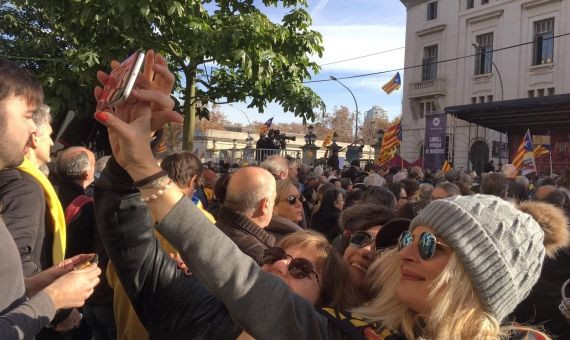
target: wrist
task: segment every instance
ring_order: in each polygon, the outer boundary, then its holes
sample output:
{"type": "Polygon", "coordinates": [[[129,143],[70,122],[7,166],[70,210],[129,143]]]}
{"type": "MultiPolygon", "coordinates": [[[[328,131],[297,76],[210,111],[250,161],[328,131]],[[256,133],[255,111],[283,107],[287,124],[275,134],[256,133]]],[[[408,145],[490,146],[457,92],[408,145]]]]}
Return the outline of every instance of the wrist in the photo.
{"type": "Polygon", "coordinates": [[[42,290],[46,295],[48,295],[52,302],[56,311],[60,309],[61,309],[61,295],[58,290],[49,285],[42,290]]]}
{"type": "Polygon", "coordinates": [[[153,175],[161,171],[162,169],[156,162],[154,159],[146,162],[142,165],[136,165],[125,167],[125,169],[130,175],[134,182],[136,182],[153,175]]]}

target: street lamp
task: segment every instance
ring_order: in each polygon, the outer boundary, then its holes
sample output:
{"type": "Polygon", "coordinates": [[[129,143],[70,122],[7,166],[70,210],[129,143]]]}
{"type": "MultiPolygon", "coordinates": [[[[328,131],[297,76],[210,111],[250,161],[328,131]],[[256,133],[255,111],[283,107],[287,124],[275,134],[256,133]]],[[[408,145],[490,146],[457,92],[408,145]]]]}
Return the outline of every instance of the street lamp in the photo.
{"type": "Polygon", "coordinates": [[[379,129],[377,132],[378,145],[380,149],[381,148],[383,139],[385,132],[383,129],[379,129]]]}
{"type": "Polygon", "coordinates": [[[496,71],[497,72],[500,83],[501,89],[501,101],[505,100],[504,99],[504,89],[502,77],[500,72],[498,68],[492,59],[488,56],[486,52],[482,51],[482,47],[477,43],[475,41],[472,45],[483,57],[488,59],[492,64],[496,71]]]}
{"type": "Polygon", "coordinates": [[[358,119],[359,113],[357,101],[352,91],[344,84],[337,78],[333,76],[330,76],[330,79],[333,80],[337,82],[350,92],[354,100],[356,108],[356,113],[355,130],[355,134],[354,138],[355,144],[357,140],[358,128],[358,119]]]}
{"type": "Polygon", "coordinates": [[[246,144],[246,148],[251,149],[253,147],[253,143],[254,139],[253,138],[248,131],[248,136],[245,140],[246,144]]]}
{"type": "Polygon", "coordinates": [[[307,133],[304,137],[305,143],[308,145],[314,144],[314,143],[316,140],[316,136],[313,132],[314,128],[311,124],[307,128],[307,133]]]}
{"type": "MultiPolygon", "coordinates": [[[[492,59],[484,52],[481,53],[481,47],[477,42],[473,42],[472,45],[476,50],[477,51],[490,61],[497,72],[500,83],[501,89],[501,101],[505,100],[504,99],[504,89],[502,77],[500,72],[498,68],[492,59]]],[[[499,155],[499,164],[503,163],[502,162],[501,146],[502,144],[502,133],[500,133],[499,155]]]]}

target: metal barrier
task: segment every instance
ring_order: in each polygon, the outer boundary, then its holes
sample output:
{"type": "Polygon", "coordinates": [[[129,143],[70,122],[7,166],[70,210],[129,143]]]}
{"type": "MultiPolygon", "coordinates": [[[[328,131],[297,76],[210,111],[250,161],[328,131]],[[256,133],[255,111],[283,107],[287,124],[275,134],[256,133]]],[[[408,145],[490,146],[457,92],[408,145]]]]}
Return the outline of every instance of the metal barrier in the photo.
{"type": "Polygon", "coordinates": [[[213,156],[215,159],[227,161],[233,163],[241,163],[246,162],[249,164],[259,164],[268,157],[272,155],[279,155],[283,157],[290,157],[294,159],[301,159],[302,155],[302,149],[266,149],[246,148],[248,147],[241,149],[230,149],[218,150],[218,154],[213,156]]]}

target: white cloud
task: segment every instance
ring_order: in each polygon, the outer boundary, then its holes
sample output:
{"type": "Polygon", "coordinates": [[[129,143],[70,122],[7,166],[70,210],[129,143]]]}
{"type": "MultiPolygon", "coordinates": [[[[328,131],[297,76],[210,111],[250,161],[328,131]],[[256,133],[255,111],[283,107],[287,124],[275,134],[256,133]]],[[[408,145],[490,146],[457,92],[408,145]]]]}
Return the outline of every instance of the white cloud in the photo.
{"type": "MultiPolygon", "coordinates": [[[[325,50],[322,59],[312,58],[320,64],[323,64],[393,49],[405,46],[405,27],[374,25],[341,25],[337,26],[318,26],[312,27],[323,35],[323,43],[325,50]]],[[[404,49],[394,51],[355,60],[323,66],[323,71],[364,72],[373,72],[393,69],[402,67],[404,60],[404,49]]]]}

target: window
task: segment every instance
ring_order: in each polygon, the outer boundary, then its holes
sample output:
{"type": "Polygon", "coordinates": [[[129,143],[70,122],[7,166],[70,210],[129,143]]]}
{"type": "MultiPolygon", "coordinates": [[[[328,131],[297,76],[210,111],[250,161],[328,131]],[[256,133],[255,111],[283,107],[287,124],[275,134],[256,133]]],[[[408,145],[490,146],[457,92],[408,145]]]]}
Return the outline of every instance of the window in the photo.
{"type": "Polygon", "coordinates": [[[477,97],[471,97],[471,104],[476,104],[477,101],[477,97]]]}
{"type": "Polygon", "coordinates": [[[488,95],[487,98],[487,102],[493,102],[493,95],[488,95]]]}
{"type": "Polygon", "coordinates": [[[481,0],[481,4],[484,5],[489,3],[489,0],[481,0]]]}
{"type": "Polygon", "coordinates": [[[547,89],[548,96],[552,96],[555,95],[555,88],[553,87],[547,89]]]}
{"type": "Polygon", "coordinates": [[[537,92],[537,97],[543,97],[544,95],[544,91],[545,93],[544,89],[538,89],[537,92]]]}
{"type": "Polygon", "coordinates": [[[437,65],[438,45],[426,47],[424,49],[424,56],[422,62],[422,81],[435,80],[437,77],[437,65]]]}
{"type": "Polygon", "coordinates": [[[478,46],[475,49],[475,75],[485,74],[492,73],[493,42],[493,33],[489,33],[485,34],[476,36],[476,42],[478,46]]]}
{"type": "Polygon", "coordinates": [[[530,98],[535,97],[535,91],[533,90],[528,90],[528,97],[530,98]]]}
{"type": "Polygon", "coordinates": [[[467,0],[467,4],[466,8],[469,9],[475,8],[474,7],[474,0],[467,0]]]}
{"type": "Polygon", "coordinates": [[[534,23],[534,46],[533,65],[539,65],[551,63],[553,62],[554,38],[554,18],[540,21],[534,23]]]}
{"type": "Polygon", "coordinates": [[[485,101],[485,96],[479,96],[479,103],[484,103],[485,101]]]}
{"type": "Polygon", "coordinates": [[[438,5],[437,1],[435,1],[427,4],[427,19],[428,21],[433,20],[437,18],[437,11],[438,5]]]}

